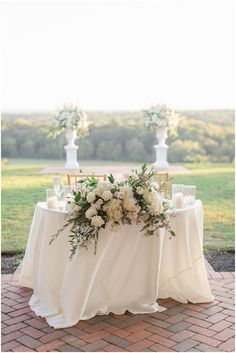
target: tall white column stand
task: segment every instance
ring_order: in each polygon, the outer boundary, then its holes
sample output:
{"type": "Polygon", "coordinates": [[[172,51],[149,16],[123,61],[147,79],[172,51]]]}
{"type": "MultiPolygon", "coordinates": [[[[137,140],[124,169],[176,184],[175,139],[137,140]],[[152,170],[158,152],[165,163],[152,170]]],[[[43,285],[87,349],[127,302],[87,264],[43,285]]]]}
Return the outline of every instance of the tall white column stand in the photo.
{"type": "Polygon", "coordinates": [[[77,154],[78,146],[74,145],[76,144],[74,143],[77,136],[77,134],[76,130],[67,130],[66,133],[66,138],[69,144],[64,147],[66,151],[66,160],[65,169],[70,170],[79,170],[80,168],[79,164],[77,160],[77,154]]]}
{"type": "Polygon", "coordinates": [[[154,164],[153,165],[159,170],[165,170],[169,168],[169,165],[167,159],[167,152],[168,148],[169,148],[167,144],[165,144],[165,140],[167,137],[167,127],[158,127],[156,131],[156,136],[158,139],[159,143],[153,147],[156,149],[156,160],[154,164]]]}

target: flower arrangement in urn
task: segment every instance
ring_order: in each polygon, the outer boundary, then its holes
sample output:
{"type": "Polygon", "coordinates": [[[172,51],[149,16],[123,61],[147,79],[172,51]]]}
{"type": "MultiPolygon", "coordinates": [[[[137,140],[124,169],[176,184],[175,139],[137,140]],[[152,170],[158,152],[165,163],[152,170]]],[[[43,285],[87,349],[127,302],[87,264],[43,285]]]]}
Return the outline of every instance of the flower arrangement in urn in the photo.
{"type": "Polygon", "coordinates": [[[146,236],[158,235],[158,228],[163,228],[167,230],[171,236],[175,233],[170,229],[169,219],[165,212],[169,207],[169,200],[163,199],[162,192],[165,183],[158,184],[155,180],[156,170],[152,169],[148,171],[144,163],[140,172],[136,170],[129,173],[124,174],[123,180],[119,182],[115,181],[113,175],[109,176],[107,181],[99,181],[93,176],[89,178],[80,180],[81,186],[74,194],[71,200],[72,206],[67,216],[67,220],[63,227],[55,234],[51,237],[50,245],[66,227],[71,226],[71,233],[70,237],[71,249],[70,259],[74,256],[77,250],[81,248],[88,248],[89,243],[94,242],[94,254],[96,254],[99,230],[108,226],[112,232],[118,232],[121,226],[126,224],[137,223],[141,223],[141,231],[146,236]]]}
{"type": "Polygon", "coordinates": [[[79,136],[85,134],[88,130],[89,123],[88,122],[86,113],[80,109],[78,107],[71,104],[67,104],[69,105],[64,105],[56,114],[53,119],[53,130],[52,134],[54,137],[66,131],[70,130],[75,131],[77,132],[79,136]]]}
{"type": "Polygon", "coordinates": [[[144,110],[145,118],[146,125],[150,128],[154,129],[161,128],[169,128],[172,133],[176,132],[176,130],[179,120],[179,114],[176,113],[173,109],[169,107],[165,104],[158,104],[154,106],[147,110],[144,110]]]}

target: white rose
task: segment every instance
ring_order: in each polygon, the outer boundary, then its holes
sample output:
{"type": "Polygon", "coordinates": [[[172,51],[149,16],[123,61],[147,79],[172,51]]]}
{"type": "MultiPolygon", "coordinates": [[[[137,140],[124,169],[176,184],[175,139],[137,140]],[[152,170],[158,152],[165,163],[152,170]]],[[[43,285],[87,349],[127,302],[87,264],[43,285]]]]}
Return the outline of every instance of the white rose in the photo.
{"type": "Polygon", "coordinates": [[[89,203],[93,203],[96,197],[95,193],[94,192],[90,192],[88,193],[86,198],[89,203]]]}
{"type": "Polygon", "coordinates": [[[101,216],[93,216],[91,219],[91,224],[97,227],[100,227],[105,223],[101,216]]]}
{"type": "Polygon", "coordinates": [[[91,207],[86,211],[85,215],[87,219],[92,219],[90,218],[94,216],[97,215],[97,211],[95,207],[91,207]]]}
{"type": "Polygon", "coordinates": [[[113,196],[111,192],[108,190],[106,191],[104,191],[101,196],[105,201],[106,201],[110,200],[113,196]]]}

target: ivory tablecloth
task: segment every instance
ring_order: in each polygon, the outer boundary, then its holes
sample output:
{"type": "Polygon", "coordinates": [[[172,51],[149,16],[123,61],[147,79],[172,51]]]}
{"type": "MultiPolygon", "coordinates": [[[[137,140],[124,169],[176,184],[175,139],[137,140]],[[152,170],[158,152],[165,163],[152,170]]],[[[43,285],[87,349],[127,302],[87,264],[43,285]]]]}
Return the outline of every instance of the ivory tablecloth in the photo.
{"type": "Polygon", "coordinates": [[[70,245],[68,241],[69,228],[64,231],[53,244],[49,245],[50,236],[56,232],[65,222],[65,213],[58,211],[48,210],[45,203],[37,203],[32,223],[22,267],[20,278],[20,285],[34,289],[34,293],[30,300],[30,306],[37,315],[45,317],[48,323],[55,328],[60,328],[73,326],[80,320],[88,319],[98,314],[106,314],[110,312],[121,314],[127,310],[133,313],[145,313],[164,310],[157,304],[156,299],[170,297],[184,303],[189,301],[193,303],[208,302],[213,300],[207,279],[202,248],[203,239],[202,206],[201,202],[197,201],[194,207],[178,211],[175,215],[171,215],[171,227],[176,233],[176,237],[170,239],[165,230],[160,230],[159,236],[145,237],[140,231],[141,225],[125,225],[119,233],[111,233],[108,227],[100,232],[97,253],[94,257],[93,243],[87,250],[82,250],[74,257],[72,261],[68,261],[70,245]]]}

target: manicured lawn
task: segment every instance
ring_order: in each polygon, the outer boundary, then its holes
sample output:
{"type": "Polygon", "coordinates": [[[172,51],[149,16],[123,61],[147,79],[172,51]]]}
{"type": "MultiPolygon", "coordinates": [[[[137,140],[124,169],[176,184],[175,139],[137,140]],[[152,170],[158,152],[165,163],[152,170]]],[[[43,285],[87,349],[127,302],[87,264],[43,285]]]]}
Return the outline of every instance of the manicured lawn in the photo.
{"type": "MultiPolygon", "coordinates": [[[[52,186],[52,175],[39,175],[38,173],[41,169],[49,165],[62,165],[63,161],[22,160],[10,160],[9,164],[3,166],[2,177],[2,252],[22,252],[25,248],[36,201],[45,201],[45,189],[52,186]]],[[[175,176],[172,182],[179,183],[193,184],[197,186],[197,197],[203,201],[205,218],[204,223],[205,230],[204,237],[204,246],[208,249],[230,249],[234,248],[234,169],[232,165],[222,164],[189,164],[185,166],[193,172],[189,174],[175,176]]],[[[83,165],[120,165],[125,163],[88,161],[80,163],[83,165]]]]}

